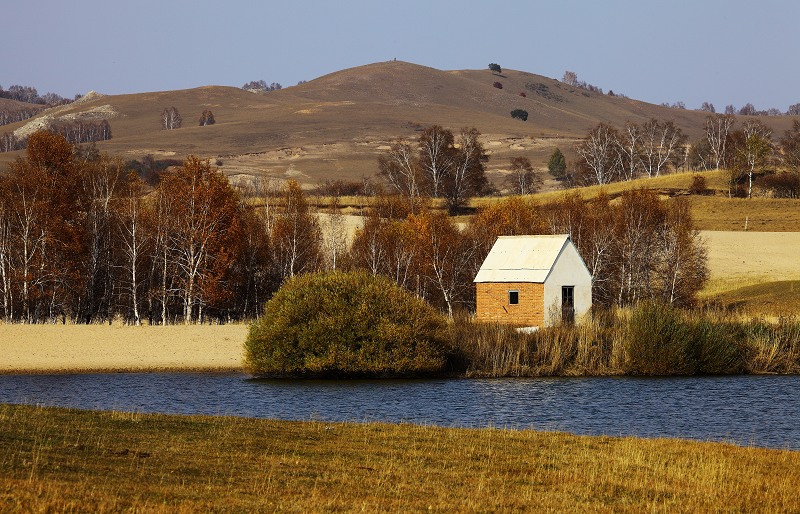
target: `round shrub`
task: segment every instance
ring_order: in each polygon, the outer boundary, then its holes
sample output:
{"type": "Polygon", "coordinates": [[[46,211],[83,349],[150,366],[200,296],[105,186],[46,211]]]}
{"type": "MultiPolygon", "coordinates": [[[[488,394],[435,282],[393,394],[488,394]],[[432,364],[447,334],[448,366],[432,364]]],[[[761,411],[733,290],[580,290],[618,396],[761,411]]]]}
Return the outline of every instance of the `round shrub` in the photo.
{"type": "Polygon", "coordinates": [[[263,376],[359,377],[387,377],[431,375],[442,372],[447,362],[447,325],[445,317],[429,305],[386,278],[363,272],[331,272],[300,275],[288,280],[264,307],[264,315],[251,325],[245,345],[245,365],[251,373],[263,376]]]}
{"type": "Polygon", "coordinates": [[[511,113],[512,118],[519,119],[523,121],[527,121],[528,116],[528,112],[522,109],[514,109],[511,113]]]}

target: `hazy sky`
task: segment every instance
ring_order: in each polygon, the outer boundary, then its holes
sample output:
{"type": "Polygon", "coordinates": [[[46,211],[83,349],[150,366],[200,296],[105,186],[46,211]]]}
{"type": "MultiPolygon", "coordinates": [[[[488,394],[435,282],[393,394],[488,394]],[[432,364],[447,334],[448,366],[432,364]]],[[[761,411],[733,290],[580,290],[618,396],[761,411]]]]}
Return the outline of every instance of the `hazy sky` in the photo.
{"type": "Polygon", "coordinates": [[[68,97],[91,90],[112,94],[179,89],[207,85],[239,86],[253,79],[289,85],[342,69],[394,58],[440,69],[484,69],[490,63],[560,79],[566,69],[576,72],[580,80],[642,100],[655,103],[683,101],[690,109],[710,100],[720,112],[728,104],[752,103],[759,109],[776,107],[783,111],[791,104],[800,102],[800,36],[796,25],[800,15],[800,3],[793,0],[596,0],[574,1],[557,0],[445,1],[426,0],[384,1],[359,1],[130,0],[42,0],[31,2],[4,1],[1,10],[3,55],[0,61],[0,86],[27,85],[68,97]]]}

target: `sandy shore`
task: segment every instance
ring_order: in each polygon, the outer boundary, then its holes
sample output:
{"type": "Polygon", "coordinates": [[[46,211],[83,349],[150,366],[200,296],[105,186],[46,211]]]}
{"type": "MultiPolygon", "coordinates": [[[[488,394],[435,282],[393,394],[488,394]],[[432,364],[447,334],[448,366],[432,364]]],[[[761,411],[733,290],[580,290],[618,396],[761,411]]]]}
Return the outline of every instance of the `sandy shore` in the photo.
{"type": "Polygon", "coordinates": [[[144,371],[165,370],[184,371],[207,370],[237,370],[242,368],[243,345],[247,332],[247,325],[158,326],[90,325],[15,325],[0,325],[0,373],[50,373],[112,371],[144,371]]]}

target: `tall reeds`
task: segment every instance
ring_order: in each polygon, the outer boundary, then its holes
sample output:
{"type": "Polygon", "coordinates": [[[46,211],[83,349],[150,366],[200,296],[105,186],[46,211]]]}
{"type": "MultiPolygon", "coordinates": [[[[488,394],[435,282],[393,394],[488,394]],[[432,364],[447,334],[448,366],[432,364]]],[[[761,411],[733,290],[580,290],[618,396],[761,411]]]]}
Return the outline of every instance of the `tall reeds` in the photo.
{"type": "Polygon", "coordinates": [[[740,320],[730,314],[711,311],[685,311],[664,304],[643,303],[634,308],[599,312],[575,325],[558,325],[531,332],[521,331],[506,325],[478,322],[464,314],[456,316],[451,326],[452,348],[451,352],[454,371],[470,376],[492,376],[616,375],[621,374],[650,375],[800,373],[800,321],[794,318],[783,318],[774,323],[759,319],[740,320]]]}

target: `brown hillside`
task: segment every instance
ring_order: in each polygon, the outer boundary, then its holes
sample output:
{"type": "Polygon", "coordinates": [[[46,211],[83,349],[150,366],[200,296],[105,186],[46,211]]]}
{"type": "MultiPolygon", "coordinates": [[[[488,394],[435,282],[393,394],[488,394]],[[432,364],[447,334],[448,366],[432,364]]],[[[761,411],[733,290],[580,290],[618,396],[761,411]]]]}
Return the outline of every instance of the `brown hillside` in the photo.
{"type": "MultiPolygon", "coordinates": [[[[40,117],[107,118],[110,122],[114,139],[98,144],[101,150],[130,159],[145,156],[182,158],[189,154],[221,160],[223,169],[229,176],[264,175],[279,178],[293,177],[308,185],[327,179],[358,179],[376,174],[376,158],[396,137],[413,137],[421,127],[437,123],[454,130],[472,125],[483,133],[485,146],[490,153],[489,174],[498,183],[512,156],[527,156],[542,171],[548,156],[557,145],[569,155],[574,143],[601,120],[621,127],[627,120],[640,122],[652,117],[672,120],[693,138],[701,135],[705,112],[670,109],[634,100],[588,92],[539,75],[509,70],[497,75],[488,70],[468,71],[445,71],[393,60],[344,70],[296,86],[260,95],[236,88],[211,86],[188,90],[96,97],[71,105],[47,110],[40,117]],[[183,128],[171,131],[160,130],[160,112],[174,105],[183,117],[183,128]],[[213,111],[217,124],[199,128],[198,119],[205,108],[213,111]],[[510,111],[519,108],[529,112],[527,123],[511,118],[510,111]],[[503,89],[493,88],[493,82],[503,83],[503,89]]],[[[779,135],[791,125],[791,116],[764,119],[779,135]]],[[[0,153],[0,169],[16,155],[0,153]]],[[[4,131],[21,129],[25,123],[3,126],[4,131]]]]}

